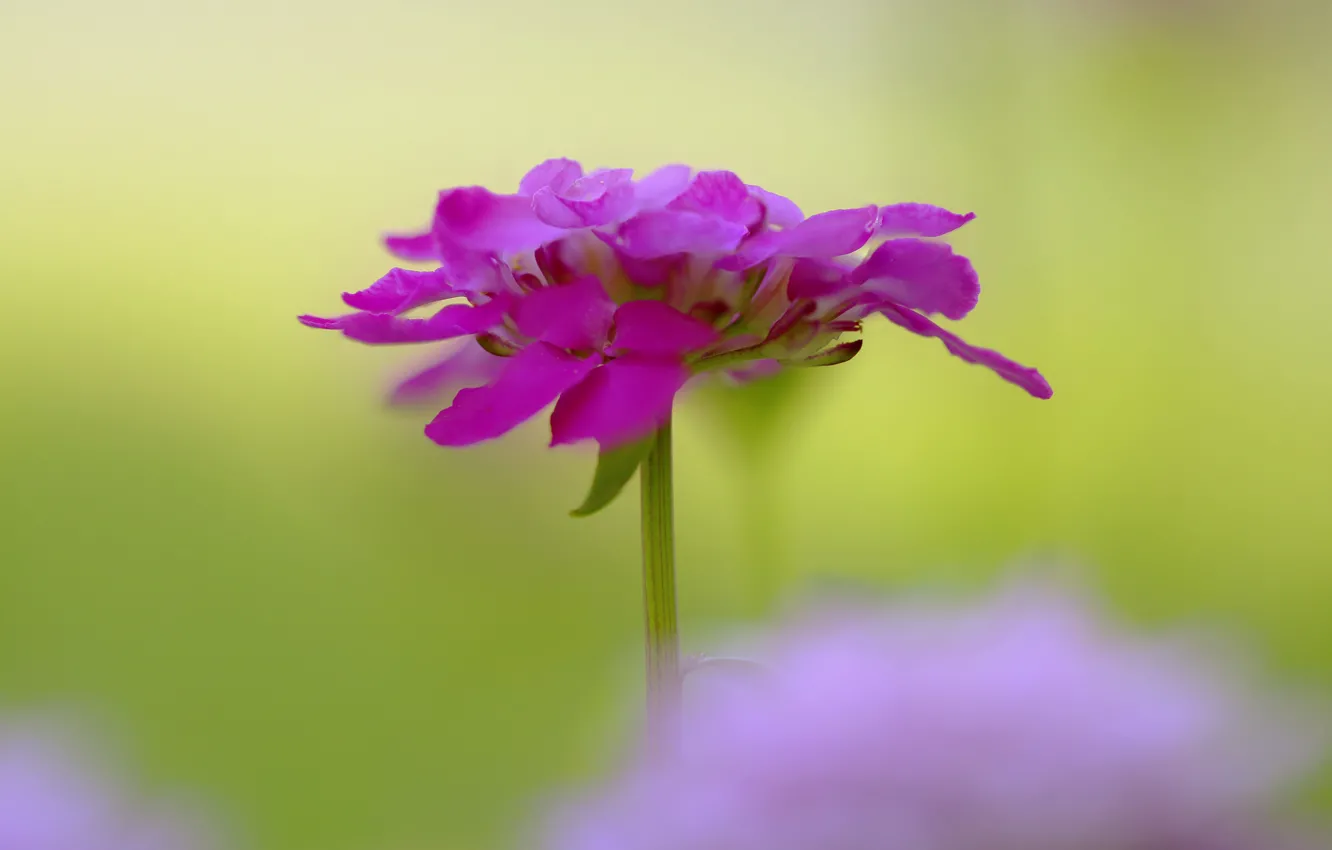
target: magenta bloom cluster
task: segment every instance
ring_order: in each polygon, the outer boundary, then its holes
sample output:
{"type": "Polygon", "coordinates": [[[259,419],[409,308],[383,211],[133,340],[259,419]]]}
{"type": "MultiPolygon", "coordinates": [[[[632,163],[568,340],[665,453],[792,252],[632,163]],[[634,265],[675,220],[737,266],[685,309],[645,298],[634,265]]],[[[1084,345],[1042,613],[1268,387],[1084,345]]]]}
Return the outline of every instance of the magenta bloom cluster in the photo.
{"type": "Polygon", "coordinates": [[[95,766],[63,736],[41,723],[0,726],[0,847],[4,850],[205,850],[216,846],[198,825],[191,813],[182,808],[142,804],[117,782],[95,766]]]}
{"type": "Polygon", "coordinates": [[[548,850],[1207,850],[1283,850],[1329,846],[1280,814],[1284,796],[1325,754],[1306,706],[1264,693],[1212,654],[1176,641],[1143,640],[1109,627],[1077,598],[1047,589],[1024,586],[975,606],[828,607],[784,629],[760,636],[743,651],[766,662],[766,675],[726,678],[720,671],[691,681],[683,751],[638,760],[598,790],[558,811],[545,837],[548,850]]]}
{"type": "Polygon", "coordinates": [[[403,261],[437,264],[432,270],[394,269],[365,290],[343,294],[353,313],[329,318],[302,316],[301,322],[371,344],[434,343],[463,337],[473,341],[405,384],[401,391],[416,394],[448,381],[468,384],[425,430],[439,445],[462,446],[500,436],[552,403],[552,445],[594,440],[607,449],[648,434],[668,418],[676,395],[692,377],[709,371],[745,375],[785,365],[829,365],[846,361],[859,350],[860,340],[842,340],[874,313],[917,335],[938,339],[955,357],[984,366],[1038,398],[1052,395],[1041,374],[990,350],[972,346],[927,316],[961,319],[978,303],[979,283],[971,262],[934,238],[948,234],[974,217],[916,203],[834,210],[806,217],[794,203],[725,171],[695,171],[684,165],[665,166],[635,181],[630,168],[585,172],[576,161],[552,158],[527,172],[515,193],[499,194],[477,185],[442,191],[429,228],[420,234],[388,237],[386,246],[403,261]]]}

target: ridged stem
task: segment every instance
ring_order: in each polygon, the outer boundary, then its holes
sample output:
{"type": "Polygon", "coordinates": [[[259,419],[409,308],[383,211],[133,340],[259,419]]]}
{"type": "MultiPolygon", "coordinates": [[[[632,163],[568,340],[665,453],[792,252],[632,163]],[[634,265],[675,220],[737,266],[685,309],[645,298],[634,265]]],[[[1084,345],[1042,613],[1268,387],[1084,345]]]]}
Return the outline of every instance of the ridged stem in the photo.
{"type": "Polygon", "coordinates": [[[647,702],[647,731],[650,747],[673,748],[679,743],[682,688],[680,667],[675,578],[671,425],[669,419],[654,435],[651,448],[639,471],[641,490],[641,529],[643,560],[647,702]]]}

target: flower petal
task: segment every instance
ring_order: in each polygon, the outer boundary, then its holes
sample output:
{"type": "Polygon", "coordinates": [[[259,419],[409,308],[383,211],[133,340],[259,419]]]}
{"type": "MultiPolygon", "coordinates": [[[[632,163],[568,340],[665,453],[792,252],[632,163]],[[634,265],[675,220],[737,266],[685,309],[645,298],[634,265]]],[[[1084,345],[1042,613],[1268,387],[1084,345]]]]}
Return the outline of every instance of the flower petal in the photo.
{"type": "Polygon", "coordinates": [[[468,250],[455,245],[443,245],[441,262],[455,290],[461,293],[491,293],[504,291],[508,288],[505,278],[511,272],[494,255],[468,250]]]}
{"type": "Polygon", "coordinates": [[[975,218],[975,213],[958,214],[941,207],[919,203],[902,203],[881,207],[874,234],[883,236],[906,235],[936,237],[948,234],[975,218]]]}
{"type": "Polygon", "coordinates": [[[565,231],[540,221],[533,212],[531,198],[521,195],[498,195],[480,186],[453,189],[442,192],[437,206],[433,228],[436,239],[442,242],[451,242],[472,251],[505,256],[532,250],[562,235],[565,231]]]}
{"type": "Polygon", "coordinates": [[[644,436],[663,424],[669,417],[675,395],[689,378],[689,370],[680,362],[621,358],[602,365],[590,373],[586,379],[563,394],[551,415],[552,445],[571,443],[594,438],[605,448],[613,448],[644,436]]]}
{"type": "Polygon", "coordinates": [[[519,194],[530,197],[543,188],[549,187],[560,193],[584,175],[580,164],[576,161],[565,158],[548,159],[531,169],[521,180],[519,186],[519,194]]]}
{"type": "Polygon", "coordinates": [[[872,205],[860,208],[833,210],[817,214],[782,232],[783,237],[778,253],[795,257],[833,257],[854,252],[863,247],[873,233],[879,209],[872,205]]]}
{"type": "Polygon", "coordinates": [[[748,232],[744,226],[716,218],[689,212],[666,210],[657,210],[640,213],[619,228],[619,247],[630,256],[641,259],[660,257],[678,253],[709,254],[725,253],[734,250],[748,232]]]}
{"type": "Polygon", "coordinates": [[[414,235],[386,235],[383,240],[386,248],[398,258],[414,262],[439,261],[453,288],[459,292],[495,291],[500,288],[497,276],[496,263],[491,253],[477,251],[466,248],[452,240],[437,228],[433,231],[414,235]]]}
{"type": "Polygon", "coordinates": [[[423,233],[411,234],[386,234],[383,238],[383,242],[387,250],[397,258],[411,262],[419,262],[439,259],[439,252],[433,232],[427,231],[423,233]]]}
{"type": "Polygon", "coordinates": [[[855,285],[849,278],[850,268],[834,260],[806,258],[800,258],[794,262],[787,284],[787,294],[792,300],[803,299],[816,299],[848,289],[855,285]]]}
{"type": "Polygon", "coordinates": [[[684,265],[688,259],[688,255],[682,253],[642,259],[628,255],[617,243],[615,235],[593,230],[595,236],[612,249],[617,264],[631,282],[639,286],[651,288],[665,285],[684,265]]]}
{"type": "Polygon", "coordinates": [[[864,289],[901,305],[927,313],[939,313],[954,321],[963,318],[974,308],[979,298],[980,288],[977,274],[967,258],[956,254],[948,244],[911,239],[897,239],[884,242],[851,273],[850,280],[864,289]]]}
{"type": "Polygon", "coordinates": [[[687,190],[669,204],[669,209],[714,216],[742,225],[748,230],[757,224],[763,216],[763,205],[750,195],[748,188],[735,173],[727,171],[703,171],[695,175],[687,190]]]}
{"type": "Polygon", "coordinates": [[[783,243],[785,231],[765,230],[746,238],[734,253],[720,258],[715,264],[718,269],[729,271],[744,271],[758,265],[778,253],[783,243]]]}
{"type": "Polygon", "coordinates": [[[563,228],[575,228],[602,225],[622,220],[633,212],[634,192],[632,185],[622,179],[590,176],[579,181],[568,193],[557,193],[551,186],[540,189],[532,196],[532,207],[536,216],[547,225],[563,228]]]}
{"type": "Polygon", "coordinates": [[[752,196],[764,206],[765,210],[764,222],[767,224],[782,228],[790,228],[804,220],[804,215],[800,208],[788,198],[768,191],[756,185],[748,185],[748,189],[752,196]]]}
{"type": "Polygon", "coordinates": [[[711,326],[660,301],[640,300],[622,304],[614,314],[615,334],[611,350],[613,354],[632,354],[679,357],[691,352],[708,347],[720,339],[720,334],[711,326]]]}
{"type": "Polygon", "coordinates": [[[570,190],[562,193],[566,195],[575,194],[586,191],[586,187],[594,185],[593,181],[598,184],[605,185],[617,185],[627,183],[632,184],[633,168],[596,168],[571,186],[570,190]],[[577,188],[584,183],[584,189],[577,188]]]}
{"type": "Polygon", "coordinates": [[[731,271],[743,271],[753,267],[774,256],[787,256],[801,258],[831,258],[859,250],[871,237],[877,216],[877,207],[869,206],[861,208],[829,211],[812,216],[785,230],[767,230],[758,232],[746,240],[734,254],[721,258],[716,264],[718,268],[731,271]]]}
{"type": "Polygon", "coordinates": [[[417,306],[452,296],[455,292],[450,285],[446,271],[442,268],[429,271],[418,271],[399,268],[394,268],[369,287],[358,292],[342,293],[343,301],[352,308],[376,313],[400,313],[417,306]]]}
{"type": "Polygon", "coordinates": [[[426,437],[443,446],[464,446],[499,437],[538,413],[563,393],[583,379],[599,363],[598,358],[580,359],[545,343],[537,341],[508,360],[498,378],[487,386],[460,390],[451,406],[441,411],[425,429],[426,437]]]}
{"type": "Polygon", "coordinates": [[[681,194],[689,186],[692,170],[688,165],[672,164],[659,168],[634,183],[635,209],[638,212],[663,208],[681,194]]]}
{"type": "Polygon", "coordinates": [[[437,401],[450,391],[462,387],[473,387],[489,382],[497,376],[506,359],[492,355],[472,340],[468,340],[462,347],[452,349],[446,356],[403,379],[395,385],[389,396],[389,404],[396,406],[415,405],[437,401]]]}
{"type": "Polygon", "coordinates": [[[605,343],[615,310],[615,305],[606,293],[599,279],[594,276],[584,276],[567,284],[537,289],[526,295],[514,308],[514,318],[521,333],[560,348],[599,351],[605,343]]]}
{"type": "Polygon", "coordinates": [[[308,314],[304,314],[297,317],[301,324],[311,328],[320,329],[340,330],[343,322],[346,317],[320,317],[308,314]]]}
{"type": "Polygon", "coordinates": [[[480,333],[501,323],[510,302],[509,298],[496,298],[481,305],[454,304],[445,306],[428,318],[403,318],[384,313],[360,312],[334,318],[321,318],[307,315],[298,317],[302,324],[316,328],[341,330],[346,337],[370,344],[396,344],[440,341],[480,333]]]}
{"type": "Polygon", "coordinates": [[[1036,398],[1049,399],[1053,394],[1049,384],[1037,370],[1014,362],[995,351],[970,345],[955,335],[941,328],[927,318],[911,310],[888,302],[876,306],[877,310],[895,324],[919,335],[939,339],[951,353],[967,362],[987,367],[1004,379],[1022,388],[1036,398]]]}

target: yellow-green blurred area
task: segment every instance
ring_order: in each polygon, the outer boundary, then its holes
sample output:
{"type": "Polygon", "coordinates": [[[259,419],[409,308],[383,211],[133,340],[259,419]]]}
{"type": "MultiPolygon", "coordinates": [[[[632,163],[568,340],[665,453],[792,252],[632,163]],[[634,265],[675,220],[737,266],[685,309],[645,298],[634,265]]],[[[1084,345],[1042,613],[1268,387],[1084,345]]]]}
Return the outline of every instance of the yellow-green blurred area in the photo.
{"type": "Polygon", "coordinates": [[[371,349],[297,325],[296,314],[337,312],[340,291],[361,288],[391,266],[378,234],[424,224],[437,188],[480,182],[504,191],[548,155],[644,169],[673,160],[726,169],[795,199],[805,210],[915,200],[979,213],[953,240],[981,271],[982,303],[959,332],[1044,371],[1056,393],[1044,403],[886,323],[871,323],[864,353],[850,364],[726,399],[694,392],[681,404],[676,427],[679,581],[687,651],[714,625],[760,616],[802,580],[865,579],[886,587],[983,582],[1033,558],[1075,563],[1134,621],[1219,626],[1252,643],[1271,668],[1292,679],[1332,687],[1332,251],[1332,70],[1328,5],[1317,2],[904,2],[464,3],[453,0],[6,1],[0,9],[0,494],[0,699],[6,706],[79,705],[119,726],[150,785],[200,791],[260,850],[457,850],[504,846],[543,793],[596,769],[632,721],[641,635],[635,494],[587,521],[567,518],[592,476],[591,452],[546,449],[544,416],[504,440],[463,451],[438,449],[420,434],[433,411],[386,409],[386,387],[430,353],[371,349]]]}

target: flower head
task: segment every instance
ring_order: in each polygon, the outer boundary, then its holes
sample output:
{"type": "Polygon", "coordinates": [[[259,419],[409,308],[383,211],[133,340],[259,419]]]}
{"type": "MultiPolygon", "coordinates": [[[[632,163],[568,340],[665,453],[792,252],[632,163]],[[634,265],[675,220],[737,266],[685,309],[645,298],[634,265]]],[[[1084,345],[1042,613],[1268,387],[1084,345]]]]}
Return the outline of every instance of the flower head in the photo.
{"type": "Polygon", "coordinates": [[[572,160],[553,158],[528,171],[514,193],[498,194],[477,185],[441,191],[429,229],[418,234],[387,237],[387,248],[404,260],[437,264],[432,270],[393,269],[367,289],[342,296],[355,312],[330,318],[302,316],[301,322],[371,344],[430,343],[470,338],[454,355],[407,381],[399,392],[415,398],[440,383],[470,383],[425,429],[439,445],[463,446],[498,437],[553,403],[552,445],[595,439],[605,451],[634,442],[668,419],[676,393],[695,375],[719,371],[742,377],[780,365],[832,365],[852,358],[862,343],[842,340],[875,313],[913,333],[939,339],[951,354],[989,368],[1037,397],[1050,397],[1051,389],[1039,373],[986,349],[970,345],[926,316],[962,319],[976,304],[980,284],[970,262],[933,238],[945,235],[973,218],[924,204],[873,205],[805,216],[793,202],[722,171],[695,172],[683,165],[666,166],[636,180],[631,169],[584,170],[572,160]],[[427,306],[429,315],[408,315],[427,306]]]}
{"type": "Polygon", "coordinates": [[[1073,598],[1022,589],[975,608],[870,610],[835,607],[757,641],[767,676],[709,680],[691,705],[682,752],[638,760],[603,789],[557,813],[545,845],[553,850],[1179,850],[1261,850],[1305,846],[1274,825],[1275,800],[1321,755],[1284,705],[1265,700],[1195,649],[1131,638],[1106,628],[1073,598]]]}
{"type": "Polygon", "coordinates": [[[24,726],[0,726],[0,847],[4,850],[201,850],[214,845],[205,841],[180,810],[146,806],[126,796],[123,789],[69,747],[67,742],[46,729],[24,726]]]}

